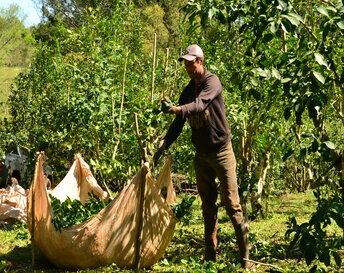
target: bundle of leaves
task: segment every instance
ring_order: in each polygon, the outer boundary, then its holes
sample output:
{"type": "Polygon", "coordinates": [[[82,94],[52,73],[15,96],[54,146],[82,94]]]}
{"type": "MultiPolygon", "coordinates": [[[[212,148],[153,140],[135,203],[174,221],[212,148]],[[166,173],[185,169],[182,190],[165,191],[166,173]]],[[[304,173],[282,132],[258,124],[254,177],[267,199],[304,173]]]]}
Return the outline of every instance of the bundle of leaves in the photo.
{"type": "Polygon", "coordinates": [[[62,228],[70,227],[70,226],[82,223],[86,220],[95,215],[107,205],[107,203],[101,200],[98,196],[92,192],[87,194],[91,197],[83,204],[78,200],[74,200],[72,201],[69,197],[63,202],[51,195],[50,194],[51,204],[54,212],[54,216],[52,222],[56,230],[61,231],[62,228]]]}
{"type": "Polygon", "coordinates": [[[187,223],[191,216],[191,210],[194,200],[195,202],[196,197],[194,196],[188,195],[184,195],[181,201],[177,203],[171,204],[170,203],[170,207],[176,217],[180,220],[182,220],[187,223]]]}

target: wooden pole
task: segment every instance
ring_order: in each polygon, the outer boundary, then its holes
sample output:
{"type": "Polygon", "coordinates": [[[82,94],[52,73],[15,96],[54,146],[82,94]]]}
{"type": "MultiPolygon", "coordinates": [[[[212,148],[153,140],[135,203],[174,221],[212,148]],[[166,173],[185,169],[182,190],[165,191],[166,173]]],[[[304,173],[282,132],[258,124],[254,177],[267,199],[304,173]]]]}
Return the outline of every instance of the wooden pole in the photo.
{"type": "Polygon", "coordinates": [[[155,86],[154,87],[155,77],[155,73],[156,57],[156,50],[157,38],[156,33],[154,33],[154,37],[153,52],[152,70],[152,74],[151,87],[151,103],[153,103],[154,94],[154,90],[155,86]]]}
{"type": "Polygon", "coordinates": [[[137,272],[140,269],[141,263],[141,257],[142,241],[143,221],[144,208],[145,190],[146,178],[148,170],[147,166],[145,164],[142,170],[140,182],[141,184],[139,195],[138,217],[138,227],[136,240],[135,257],[135,268],[137,272]]]}

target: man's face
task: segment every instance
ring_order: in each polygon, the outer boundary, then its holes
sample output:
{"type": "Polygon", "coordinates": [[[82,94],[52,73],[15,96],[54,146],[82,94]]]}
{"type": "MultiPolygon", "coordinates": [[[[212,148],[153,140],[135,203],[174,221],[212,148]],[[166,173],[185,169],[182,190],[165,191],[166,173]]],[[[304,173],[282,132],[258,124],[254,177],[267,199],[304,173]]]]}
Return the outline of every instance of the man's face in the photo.
{"type": "Polygon", "coordinates": [[[187,72],[190,78],[194,80],[198,78],[202,75],[203,71],[203,65],[202,67],[203,61],[202,59],[190,61],[184,59],[184,64],[187,72]]]}

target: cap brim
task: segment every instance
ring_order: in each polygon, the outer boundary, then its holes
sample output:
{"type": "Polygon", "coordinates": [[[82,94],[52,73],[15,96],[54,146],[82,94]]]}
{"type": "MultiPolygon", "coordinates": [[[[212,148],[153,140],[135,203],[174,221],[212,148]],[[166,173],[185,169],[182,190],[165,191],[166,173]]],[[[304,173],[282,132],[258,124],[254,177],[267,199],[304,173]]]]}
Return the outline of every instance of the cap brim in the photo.
{"type": "Polygon", "coordinates": [[[192,61],[197,58],[195,57],[197,56],[191,55],[185,55],[180,57],[179,56],[178,61],[183,61],[184,59],[188,61],[192,61]]]}

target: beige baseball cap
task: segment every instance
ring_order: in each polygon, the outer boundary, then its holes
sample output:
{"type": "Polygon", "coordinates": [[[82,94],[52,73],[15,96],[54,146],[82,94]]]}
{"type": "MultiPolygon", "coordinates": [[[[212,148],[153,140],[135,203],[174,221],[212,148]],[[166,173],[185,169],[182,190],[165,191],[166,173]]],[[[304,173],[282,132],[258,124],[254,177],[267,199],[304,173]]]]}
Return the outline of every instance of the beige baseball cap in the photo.
{"type": "Polygon", "coordinates": [[[191,45],[186,48],[184,55],[178,58],[178,61],[183,61],[184,59],[188,61],[192,61],[196,58],[204,58],[203,52],[201,48],[197,45],[191,45]]]}

